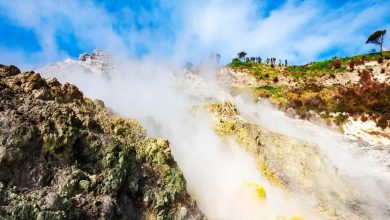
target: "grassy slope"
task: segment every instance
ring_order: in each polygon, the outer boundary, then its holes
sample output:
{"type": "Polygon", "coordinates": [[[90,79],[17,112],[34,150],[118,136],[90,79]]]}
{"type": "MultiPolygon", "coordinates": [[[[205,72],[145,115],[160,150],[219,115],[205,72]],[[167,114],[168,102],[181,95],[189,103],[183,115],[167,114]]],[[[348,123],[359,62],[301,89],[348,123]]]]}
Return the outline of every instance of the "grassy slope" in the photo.
{"type": "MultiPolygon", "coordinates": [[[[260,79],[265,80],[272,80],[281,73],[287,73],[295,80],[303,79],[308,78],[312,78],[329,74],[334,74],[345,71],[351,62],[352,61],[364,60],[366,61],[377,60],[382,56],[376,52],[375,54],[365,54],[349,57],[341,58],[337,58],[340,60],[341,64],[340,68],[334,68],[335,59],[326,60],[322,61],[314,62],[305,65],[282,67],[277,66],[273,68],[268,64],[248,62],[242,62],[238,60],[232,61],[228,66],[235,69],[245,70],[250,74],[255,76],[260,79]]],[[[390,51],[386,51],[383,55],[383,59],[390,59],[390,51]]]]}
{"type": "MultiPolygon", "coordinates": [[[[234,61],[228,65],[231,68],[241,70],[255,76],[258,80],[262,80],[268,83],[268,85],[255,88],[255,93],[257,96],[268,97],[283,108],[293,107],[299,116],[305,117],[310,110],[318,113],[324,118],[329,118],[332,113],[336,113],[335,122],[339,124],[350,115],[358,117],[364,115],[368,115],[375,120],[380,127],[384,128],[390,126],[390,87],[386,84],[378,82],[370,78],[370,70],[363,71],[360,83],[356,85],[342,86],[334,85],[330,87],[319,86],[310,80],[327,75],[333,77],[346,71],[352,65],[358,65],[365,62],[381,59],[380,54],[364,54],[356,56],[334,59],[317,62],[313,62],[307,65],[282,67],[277,66],[273,68],[269,65],[249,62],[249,63],[234,61]],[[274,80],[282,76],[290,78],[298,84],[293,87],[285,86],[279,86],[274,80]],[[341,65],[335,68],[337,62],[341,65]]],[[[390,59],[390,52],[384,52],[383,59],[390,59]]]]}

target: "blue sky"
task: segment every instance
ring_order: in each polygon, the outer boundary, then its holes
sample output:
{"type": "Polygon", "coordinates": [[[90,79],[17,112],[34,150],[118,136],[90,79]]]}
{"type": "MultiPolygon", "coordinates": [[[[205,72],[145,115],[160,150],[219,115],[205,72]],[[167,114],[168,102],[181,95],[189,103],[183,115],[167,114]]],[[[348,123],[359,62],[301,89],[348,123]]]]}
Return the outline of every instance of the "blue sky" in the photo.
{"type": "MultiPolygon", "coordinates": [[[[198,61],[212,52],[221,53],[223,62],[227,62],[243,49],[253,56],[285,58],[297,64],[333,57],[364,53],[376,46],[363,44],[369,34],[378,29],[390,29],[390,0],[340,1],[336,0],[322,1],[299,1],[211,0],[185,1],[153,0],[149,1],[135,0],[119,0],[115,1],[105,0],[70,0],[66,1],[52,0],[37,0],[33,1],[17,0],[0,0],[0,63],[13,64],[27,68],[32,68],[71,57],[76,58],[81,52],[88,52],[96,48],[104,49],[116,55],[140,59],[145,58],[153,58],[182,63],[189,60],[198,61]]],[[[388,36],[385,46],[390,47],[388,36]]]]}

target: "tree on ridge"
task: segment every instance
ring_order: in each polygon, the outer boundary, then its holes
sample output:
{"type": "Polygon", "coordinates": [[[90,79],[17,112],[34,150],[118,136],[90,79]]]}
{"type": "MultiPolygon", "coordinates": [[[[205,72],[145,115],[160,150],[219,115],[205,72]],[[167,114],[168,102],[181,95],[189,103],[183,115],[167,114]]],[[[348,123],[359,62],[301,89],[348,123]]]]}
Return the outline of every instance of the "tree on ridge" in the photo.
{"type": "Polygon", "coordinates": [[[382,55],[383,53],[383,47],[384,37],[386,33],[386,30],[380,30],[376,31],[367,38],[366,44],[370,43],[375,44],[380,46],[380,51],[382,55]]]}
{"type": "Polygon", "coordinates": [[[245,56],[248,54],[244,51],[242,51],[238,53],[238,58],[242,60],[245,60],[245,56]]]}

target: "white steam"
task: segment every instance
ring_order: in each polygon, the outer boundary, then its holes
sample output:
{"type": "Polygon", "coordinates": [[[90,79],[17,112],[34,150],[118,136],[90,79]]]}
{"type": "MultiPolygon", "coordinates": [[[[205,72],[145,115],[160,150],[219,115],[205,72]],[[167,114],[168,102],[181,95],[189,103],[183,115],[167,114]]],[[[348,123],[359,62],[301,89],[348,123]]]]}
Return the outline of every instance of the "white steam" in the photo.
{"type": "MultiPolygon", "coordinates": [[[[276,110],[267,102],[254,103],[240,96],[234,97],[212,81],[213,68],[201,68],[202,76],[193,74],[185,75],[185,71],[179,68],[152,60],[137,61],[127,60],[116,60],[112,71],[106,75],[86,72],[78,63],[67,62],[61,63],[56,66],[39,70],[45,76],[55,76],[62,82],[67,81],[76,84],[86,96],[103,100],[108,107],[121,116],[135,118],[147,129],[149,135],[168,139],[173,154],[188,183],[188,191],[197,201],[202,211],[211,219],[276,219],[280,217],[299,216],[309,219],[322,219],[316,208],[316,200],[313,196],[299,192],[289,192],[271,184],[259,171],[253,158],[242,150],[231,141],[222,140],[213,130],[209,116],[204,111],[194,115],[189,109],[216,100],[230,100],[237,104],[240,112],[248,121],[262,125],[271,130],[318,145],[323,155],[329,158],[340,174],[351,179],[358,188],[376,199],[372,204],[365,204],[372,213],[367,214],[382,219],[382,211],[376,207],[390,207],[389,190],[390,179],[388,170],[373,160],[371,151],[363,155],[359,149],[359,145],[337,133],[305,121],[291,118],[276,110]],[[252,187],[248,186],[247,182],[254,182],[264,187],[267,195],[266,201],[261,201],[252,187]]],[[[318,187],[328,195],[332,190],[331,180],[326,179],[318,187]]],[[[377,154],[385,157],[389,154],[377,154]]]]}
{"type": "Polygon", "coordinates": [[[262,176],[253,158],[242,150],[231,141],[224,141],[213,131],[209,116],[205,113],[193,114],[189,109],[217,99],[233,99],[229,94],[213,83],[204,81],[197,77],[187,79],[184,75],[184,71],[155,61],[123,61],[115,64],[116,68],[107,76],[84,72],[77,65],[63,66],[49,71],[44,69],[38,71],[45,76],[55,76],[61,81],[68,81],[74,83],[83,91],[86,96],[103,100],[107,106],[122,116],[134,118],[142,123],[150,135],[169,139],[172,152],[187,181],[190,194],[196,199],[202,211],[211,219],[275,219],[279,217],[300,216],[315,220],[320,218],[314,207],[314,200],[311,196],[287,192],[280,188],[273,186],[262,176]],[[264,187],[267,194],[266,202],[260,200],[253,187],[248,186],[249,182],[254,182],[264,187]]]}
{"type": "MultiPolygon", "coordinates": [[[[389,166],[390,154],[385,150],[378,150],[377,146],[362,142],[352,140],[345,136],[329,128],[314,124],[305,120],[290,118],[283,112],[277,110],[267,101],[262,101],[255,103],[251,102],[243,97],[236,97],[236,104],[238,105],[242,115],[251,121],[262,125],[271,130],[288,136],[297,138],[318,145],[321,151],[333,164],[338,170],[338,174],[346,177],[353,182],[354,186],[358,188],[361,192],[365,193],[374,198],[374,201],[370,201],[370,204],[363,204],[368,208],[369,216],[375,219],[385,219],[389,217],[390,199],[390,177],[389,166]]],[[[332,185],[332,181],[328,179],[324,181],[325,190],[331,191],[332,185]]]]}

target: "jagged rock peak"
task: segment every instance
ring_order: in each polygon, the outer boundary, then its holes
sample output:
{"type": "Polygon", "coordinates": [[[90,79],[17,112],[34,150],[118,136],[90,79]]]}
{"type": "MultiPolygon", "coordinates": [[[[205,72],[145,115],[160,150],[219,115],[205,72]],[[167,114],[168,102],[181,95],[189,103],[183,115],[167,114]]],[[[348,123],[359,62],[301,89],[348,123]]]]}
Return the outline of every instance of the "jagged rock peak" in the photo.
{"type": "Polygon", "coordinates": [[[89,73],[107,75],[111,72],[115,70],[114,63],[111,54],[105,51],[101,50],[95,50],[91,53],[84,53],[80,55],[78,59],[71,59],[69,58],[63,61],[47,65],[43,67],[36,70],[36,71],[44,74],[51,75],[51,73],[61,73],[65,74],[81,71],[89,73]]]}
{"type": "Polygon", "coordinates": [[[85,53],[84,53],[79,56],[78,63],[82,65],[93,72],[101,72],[106,73],[111,70],[113,69],[113,62],[109,53],[102,50],[96,49],[98,50],[94,50],[91,54],[85,53]]]}
{"type": "Polygon", "coordinates": [[[110,55],[109,53],[99,49],[95,49],[91,54],[86,53],[80,54],[79,59],[80,61],[97,60],[108,60],[110,59],[110,55]]]}

